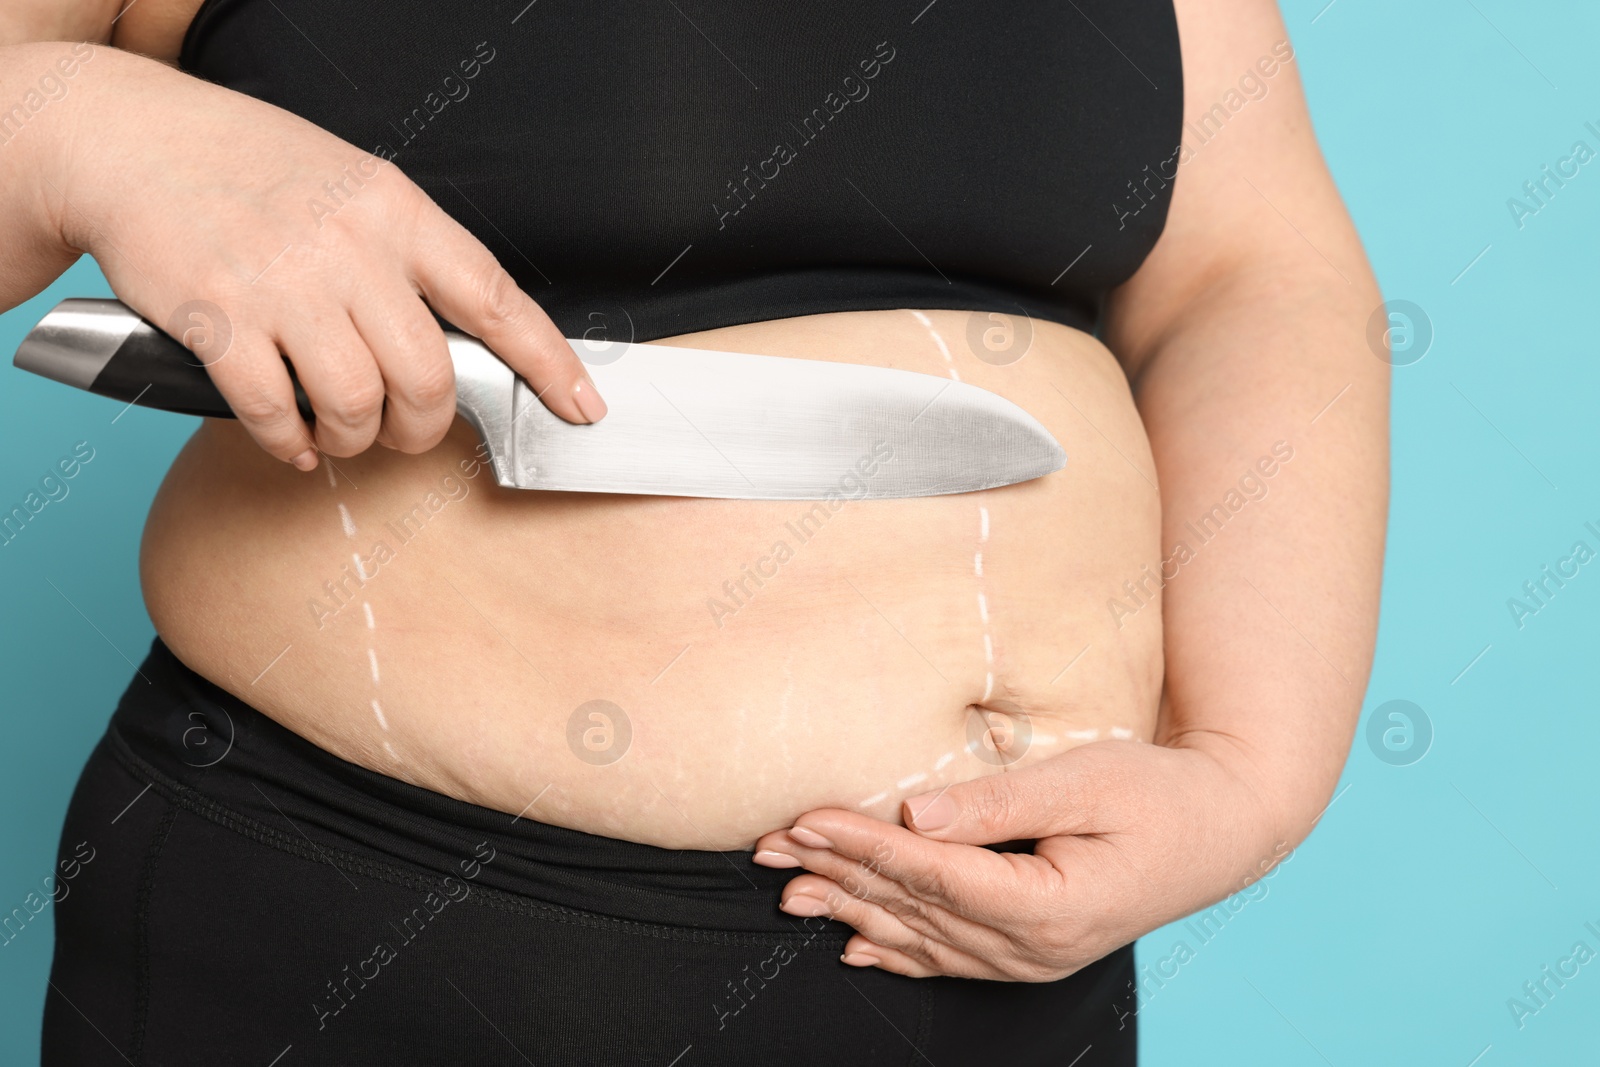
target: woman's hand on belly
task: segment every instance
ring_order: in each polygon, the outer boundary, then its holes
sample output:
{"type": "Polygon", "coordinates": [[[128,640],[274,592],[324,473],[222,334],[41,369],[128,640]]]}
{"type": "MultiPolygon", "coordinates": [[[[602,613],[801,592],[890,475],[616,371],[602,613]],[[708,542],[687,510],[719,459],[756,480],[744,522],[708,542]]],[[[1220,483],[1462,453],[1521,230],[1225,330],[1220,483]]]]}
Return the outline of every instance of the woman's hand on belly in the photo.
{"type": "MultiPolygon", "coordinates": [[[[918,977],[941,975],[1012,981],[1054,981],[1124,945],[1225,895],[1245,893],[1291,854],[1287,842],[1271,840],[1271,817],[1228,749],[1104,741],[1077,748],[1022,770],[955,785],[906,802],[906,828],[843,810],[818,810],[802,816],[792,828],[763,836],[754,859],[765,866],[806,868],[784,888],[782,910],[799,917],[832,916],[859,931],[846,945],[843,962],[918,977]],[[1035,839],[1033,852],[998,853],[979,845],[1035,839]]],[[[1139,1006],[1130,994],[1122,1009],[1133,1014],[1139,1006]]],[[[1187,963],[1187,946],[1174,962],[1187,963]]]]}

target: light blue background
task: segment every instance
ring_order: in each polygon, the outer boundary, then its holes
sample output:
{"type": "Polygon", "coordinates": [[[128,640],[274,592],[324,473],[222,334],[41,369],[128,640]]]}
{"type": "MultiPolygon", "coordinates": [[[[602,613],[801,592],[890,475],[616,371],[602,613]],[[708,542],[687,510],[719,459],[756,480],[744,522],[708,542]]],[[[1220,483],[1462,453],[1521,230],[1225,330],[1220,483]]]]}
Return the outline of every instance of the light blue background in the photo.
{"type": "MultiPolygon", "coordinates": [[[[1600,562],[1588,566],[1519,631],[1505,603],[1580,538],[1600,547],[1582,523],[1600,520],[1596,433],[1600,160],[1588,165],[1519,231],[1505,202],[1581,139],[1600,150],[1600,80],[1593,60],[1600,8],[1573,0],[1530,7],[1503,0],[1428,0],[1400,5],[1361,0],[1284,4],[1321,142],[1390,299],[1414,300],[1430,316],[1436,336],[1425,359],[1395,371],[1393,507],[1378,659],[1365,713],[1394,698],[1419,704],[1436,732],[1426,756],[1408,767],[1382,763],[1359,734],[1337,798],[1314,835],[1206,945],[1180,924],[1143,940],[1140,963],[1152,963],[1183,939],[1196,955],[1148,997],[1141,1014],[1146,1064],[1443,1064],[1455,1067],[1600,1062],[1600,959],[1588,965],[1519,1030],[1506,1002],[1582,939],[1599,952],[1600,872],[1596,639],[1600,562]]],[[[16,906],[51,873],[60,823],[79,768],[153,633],[137,591],[137,543],[148,500],[195,420],[119,406],[9,369],[0,370],[0,503],[9,507],[81,439],[96,457],[0,556],[5,641],[0,644],[0,914],[16,906]]],[[[0,951],[0,1062],[34,1062],[52,938],[49,910],[0,951]]],[[[63,296],[111,294],[87,259],[40,297],[0,318],[0,352],[8,357],[26,328],[63,296]]]]}

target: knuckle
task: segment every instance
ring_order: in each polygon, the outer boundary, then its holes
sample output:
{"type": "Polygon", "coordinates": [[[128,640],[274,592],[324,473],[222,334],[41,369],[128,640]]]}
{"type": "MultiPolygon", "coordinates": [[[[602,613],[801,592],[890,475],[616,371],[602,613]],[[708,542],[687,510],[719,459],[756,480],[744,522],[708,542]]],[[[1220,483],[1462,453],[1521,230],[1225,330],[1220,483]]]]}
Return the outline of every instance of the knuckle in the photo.
{"type": "Polygon", "coordinates": [[[941,898],[946,895],[945,880],[938,870],[930,869],[913,869],[905,872],[901,880],[906,889],[919,896],[941,898]]]}
{"type": "Polygon", "coordinates": [[[236,390],[227,399],[237,419],[260,432],[273,432],[287,426],[289,419],[284,405],[262,390],[248,386],[236,390]]]}
{"type": "Polygon", "coordinates": [[[453,399],[455,383],[453,366],[446,361],[430,360],[413,371],[405,384],[405,393],[412,404],[421,409],[430,411],[444,406],[453,399]]]}
{"type": "Polygon", "coordinates": [[[486,332],[497,333],[510,329],[517,324],[526,309],[526,298],[510,275],[495,264],[479,272],[475,280],[475,306],[479,321],[486,332]]]}
{"type": "Polygon", "coordinates": [[[937,968],[940,949],[936,942],[930,937],[913,929],[901,951],[917,960],[925,965],[937,968]]]}
{"type": "Polygon", "coordinates": [[[899,894],[888,894],[880,904],[883,909],[903,922],[921,918],[922,912],[921,906],[915,898],[899,894]]]}
{"type": "Polygon", "coordinates": [[[381,378],[370,365],[363,368],[353,356],[340,360],[328,377],[320,398],[314,397],[313,401],[320,417],[348,427],[364,426],[375,419],[382,411],[385,395],[381,378]]]}
{"type": "Polygon", "coordinates": [[[285,383],[270,379],[257,364],[251,364],[248,370],[241,369],[229,377],[226,387],[220,385],[231,408],[240,421],[261,432],[283,431],[292,424],[294,405],[285,383]]]}
{"type": "Polygon", "coordinates": [[[977,824],[986,831],[1000,831],[1011,823],[1012,803],[1009,793],[1005,790],[992,788],[983,790],[970,800],[970,809],[977,824]]]}

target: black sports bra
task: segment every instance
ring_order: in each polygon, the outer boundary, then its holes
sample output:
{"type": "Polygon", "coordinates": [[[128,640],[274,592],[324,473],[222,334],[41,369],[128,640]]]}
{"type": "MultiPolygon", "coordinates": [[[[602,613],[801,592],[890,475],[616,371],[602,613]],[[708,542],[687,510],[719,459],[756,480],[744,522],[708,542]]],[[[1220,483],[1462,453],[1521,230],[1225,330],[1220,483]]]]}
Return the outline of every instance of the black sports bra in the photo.
{"type": "Polygon", "coordinates": [[[816,0],[779,4],[734,0],[522,0],[358,5],[317,0],[205,0],[179,55],[182,69],[290,110],[362,148],[389,157],[486,245],[571,338],[600,329],[617,339],[643,341],[720,326],[831,311],[906,308],[1011,311],[1092,331],[1107,291],[1132,276],[1165,225],[1182,111],[1181,59],[1171,0],[816,0]]]}

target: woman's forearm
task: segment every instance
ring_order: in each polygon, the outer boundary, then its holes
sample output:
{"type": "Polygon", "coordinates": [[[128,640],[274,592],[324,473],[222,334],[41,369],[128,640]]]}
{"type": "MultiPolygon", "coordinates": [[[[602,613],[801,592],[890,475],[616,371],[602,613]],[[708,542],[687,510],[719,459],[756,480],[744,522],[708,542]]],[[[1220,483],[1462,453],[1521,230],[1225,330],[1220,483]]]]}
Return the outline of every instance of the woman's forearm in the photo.
{"type": "Polygon", "coordinates": [[[113,58],[114,49],[85,43],[46,42],[0,46],[0,250],[0,309],[8,309],[37,294],[72,263],[80,254],[63,239],[58,208],[63,203],[61,159],[102,70],[120,61],[148,62],[123,55],[113,58]]]}
{"type": "Polygon", "coordinates": [[[1366,325],[1381,299],[1358,249],[1331,247],[1332,262],[1304,247],[1218,271],[1143,351],[1133,381],[1157,462],[1163,509],[1162,599],[1166,630],[1167,677],[1161,738],[1165,743],[1204,747],[1246,770],[1263,804],[1273,841],[1297,842],[1310,830],[1336,784],[1361,707],[1375,641],[1387,506],[1388,366],[1369,348],[1366,325]]]}

